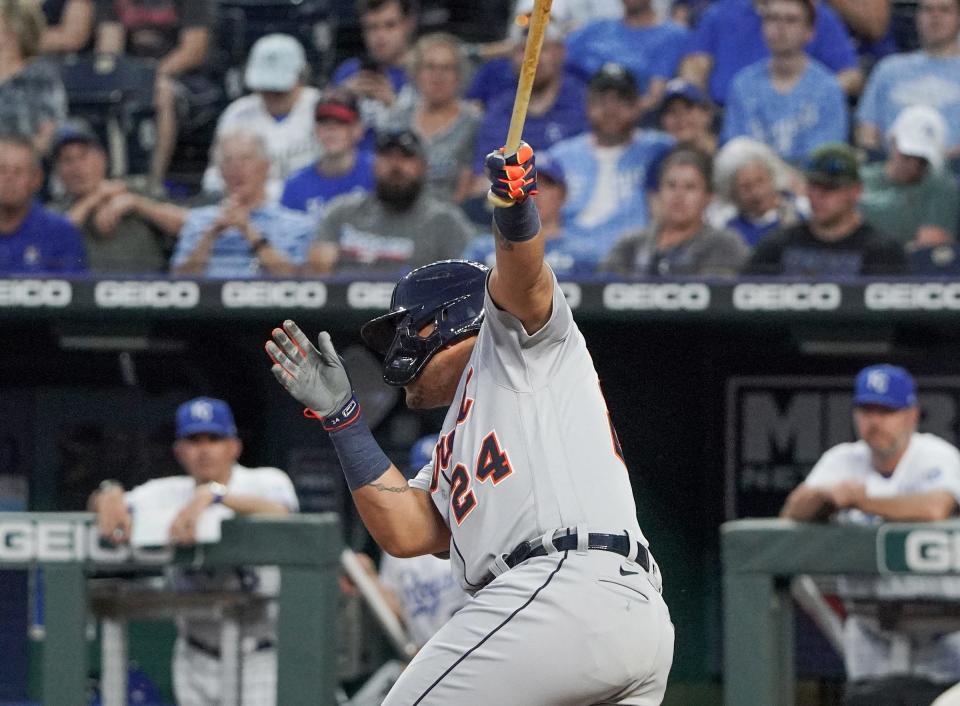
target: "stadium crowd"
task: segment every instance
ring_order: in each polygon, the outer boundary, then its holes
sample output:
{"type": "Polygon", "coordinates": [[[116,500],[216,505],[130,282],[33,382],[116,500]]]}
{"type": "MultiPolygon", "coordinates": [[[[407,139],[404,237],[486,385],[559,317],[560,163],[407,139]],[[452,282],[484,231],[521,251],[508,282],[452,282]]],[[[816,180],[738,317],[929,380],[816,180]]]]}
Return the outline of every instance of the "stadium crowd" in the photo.
{"type": "MultiPolygon", "coordinates": [[[[371,269],[392,274],[442,258],[489,259],[494,251],[481,157],[506,135],[532,0],[517,0],[498,41],[476,42],[409,0],[363,0],[325,4],[341,35],[323,48],[276,2],[274,30],[255,37],[244,31],[243,5],[221,0],[3,0],[0,4],[0,274],[111,273],[215,277],[314,276],[371,269]]],[[[541,207],[550,264],[561,277],[953,275],[960,271],[960,0],[555,0],[523,136],[538,151],[541,207]]]]}

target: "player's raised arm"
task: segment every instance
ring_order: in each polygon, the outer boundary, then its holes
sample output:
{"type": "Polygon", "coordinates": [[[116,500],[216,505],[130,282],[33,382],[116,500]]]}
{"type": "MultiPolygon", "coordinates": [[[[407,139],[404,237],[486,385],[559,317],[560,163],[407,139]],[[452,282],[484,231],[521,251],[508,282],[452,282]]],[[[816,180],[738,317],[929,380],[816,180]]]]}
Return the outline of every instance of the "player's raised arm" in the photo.
{"type": "Polygon", "coordinates": [[[551,314],[553,291],[552,274],[544,262],[544,240],[540,230],[539,215],[533,197],[537,188],[535,158],[532,148],[522,141],[516,154],[505,158],[501,149],[487,155],[485,164],[487,173],[491,181],[491,192],[497,197],[513,203],[508,208],[496,207],[494,211],[493,228],[496,241],[496,264],[490,276],[490,294],[498,307],[511,313],[519,319],[528,333],[534,333],[548,321],[551,314]]]}
{"type": "Polygon", "coordinates": [[[316,348],[293,321],[286,320],[281,328],[273,329],[272,338],[264,347],[273,361],[272,372],[289,393],[306,407],[305,414],[316,418],[328,433],[339,458],[346,480],[365,525],[382,549],[395,556],[402,557],[444,552],[449,549],[449,531],[427,493],[410,487],[402,473],[394,466],[379,447],[364,419],[347,374],[327,332],[320,332],[316,348]]]}

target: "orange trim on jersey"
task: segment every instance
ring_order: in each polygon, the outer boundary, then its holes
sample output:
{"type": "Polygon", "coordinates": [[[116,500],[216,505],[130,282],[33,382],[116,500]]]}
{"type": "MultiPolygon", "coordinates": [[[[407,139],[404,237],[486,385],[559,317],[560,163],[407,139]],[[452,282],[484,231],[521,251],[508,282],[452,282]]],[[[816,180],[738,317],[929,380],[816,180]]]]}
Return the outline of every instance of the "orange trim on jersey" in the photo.
{"type": "Polygon", "coordinates": [[[477,456],[475,467],[475,473],[477,480],[481,483],[492,477],[493,486],[497,485],[513,473],[507,452],[501,446],[494,429],[482,440],[480,449],[477,456]]]}
{"type": "Polygon", "coordinates": [[[439,486],[439,477],[440,473],[438,457],[440,444],[442,443],[442,437],[434,447],[433,456],[433,472],[429,489],[430,494],[437,492],[439,486]]]}
{"type": "Polygon", "coordinates": [[[456,433],[456,427],[452,430],[439,438],[436,448],[436,454],[437,458],[435,466],[445,471],[449,466],[452,458],[453,444],[456,433]]]}
{"type": "Polygon", "coordinates": [[[470,473],[463,464],[457,464],[451,476],[450,497],[451,509],[458,526],[462,524],[469,515],[477,506],[477,500],[474,492],[470,487],[470,473]]]}

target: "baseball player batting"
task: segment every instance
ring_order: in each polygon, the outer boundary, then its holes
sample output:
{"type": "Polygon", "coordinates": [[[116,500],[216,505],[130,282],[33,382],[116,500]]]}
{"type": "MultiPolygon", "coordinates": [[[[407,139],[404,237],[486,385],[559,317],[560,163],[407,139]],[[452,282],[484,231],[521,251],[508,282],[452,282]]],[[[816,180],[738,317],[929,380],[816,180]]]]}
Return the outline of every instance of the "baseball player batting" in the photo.
{"type": "Polygon", "coordinates": [[[293,321],[285,321],[266,345],[277,379],[329,433],[363,521],[381,548],[397,557],[449,553],[455,577],[472,598],[418,653],[383,702],[390,706],[469,704],[534,705],[626,704],[649,706],[661,703],[673,655],[674,631],[661,592],[660,574],[639,526],[628,474],[587,347],[551,269],[543,262],[544,244],[534,200],[536,181],[533,149],[523,143],[515,156],[493,151],[485,160],[494,195],[515,205],[493,211],[497,244],[495,268],[463,261],[442,261],[410,271],[395,287],[389,313],[365,324],[360,332],[368,345],[382,355],[385,382],[404,388],[408,406],[417,410],[450,406],[431,460],[410,482],[383,454],[365,423],[349,379],[327,332],[320,332],[316,348],[293,321]]]}

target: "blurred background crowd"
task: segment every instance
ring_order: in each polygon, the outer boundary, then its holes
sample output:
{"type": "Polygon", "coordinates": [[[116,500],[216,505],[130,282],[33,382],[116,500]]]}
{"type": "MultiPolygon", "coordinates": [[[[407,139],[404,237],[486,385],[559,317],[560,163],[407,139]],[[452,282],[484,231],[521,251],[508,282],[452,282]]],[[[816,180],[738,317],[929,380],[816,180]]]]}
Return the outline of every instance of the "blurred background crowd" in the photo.
{"type": "MultiPolygon", "coordinates": [[[[313,276],[373,270],[392,275],[443,257],[491,261],[494,251],[481,162],[506,136],[532,0],[422,0],[9,0],[0,0],[0,275],[67,273],[171,274],[213,278],[313,276]]],[[[537,150],[540,207],[550,264],[561,277],[764,276],[956,275],[960,270],[956,237],[960,221],[960,0],[555,0],[523,137],[537,150]]]]}

